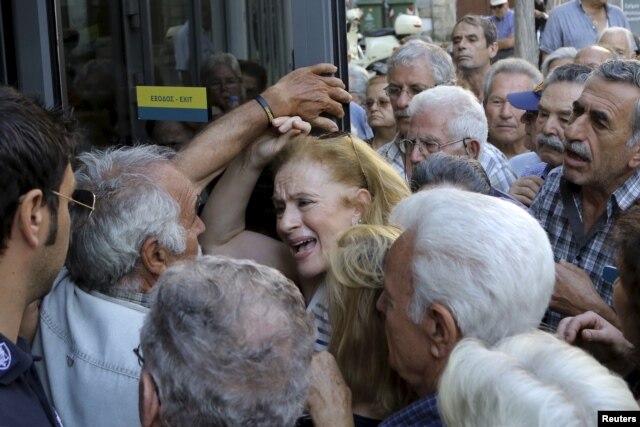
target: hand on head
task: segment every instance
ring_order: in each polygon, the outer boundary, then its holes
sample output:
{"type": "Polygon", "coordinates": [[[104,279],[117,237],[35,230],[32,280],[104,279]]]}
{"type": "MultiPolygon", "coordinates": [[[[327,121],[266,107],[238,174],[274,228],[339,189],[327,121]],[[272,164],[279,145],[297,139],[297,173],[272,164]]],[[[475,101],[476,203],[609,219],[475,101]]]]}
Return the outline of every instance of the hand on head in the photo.
{"type": "Polygon", "coordinates": [[[263,94],[276,116],[288,116],[297,115],[315,127],[319,127],[331,131],[338,130],[337,125],[331,119],[320,116],[323,112],[341,118],[344,114],[342,105],[351,102],[351,96],[344,88],[344,83],[339,78],[331,76],[338,70],[334,65],[325,63],[297,69],[287,74],[274,85],[267,89],[263,94]]]}

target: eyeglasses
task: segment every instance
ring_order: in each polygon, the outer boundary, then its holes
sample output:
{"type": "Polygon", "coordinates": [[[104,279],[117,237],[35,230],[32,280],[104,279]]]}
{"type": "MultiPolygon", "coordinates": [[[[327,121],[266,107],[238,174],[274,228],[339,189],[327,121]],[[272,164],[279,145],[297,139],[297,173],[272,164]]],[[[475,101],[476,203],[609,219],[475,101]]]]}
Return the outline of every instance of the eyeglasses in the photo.
{"type": "Polygon", "coordinates": [[[373,106],[377,104],[380,109],[387,109],[390,103],[388,100],[384,99],[375,100],[373,99],[367,99],[365,103],[366,108],[369,109],[373,108],[373,106]]]}
{"type": "Polygon", "coordinates": [[[69,213],[71,217],[71,227],[74,229],[79,229],[85,224],[92,214],[95,209],[95,204],[96,198],[95,194],[88,190],[78,189],[73,192],[71,197],[67,196],[56,191],[51,190],[52,193],[72,203],[69,206],[69,213]]]}
{"type": "Polygon", "coordinates": [[[339,132],[332,132],[324,134],[318,137],[319,140],[329,139],[336,138],[344,137],[348,137],[357,160],[359,168],[363,176],[366,187],[371,192],[367,177],[362,164],[361,159],[355,144],[351,135],[349,132],[337,131],[339,132]]]}
{"type": "Polygon", "coordinates": [[[503,4],[492,6],[489,7],[494,10],[502,8],[506,3],[503,3],[503,4]]]}
{"type": "MultiPolygon", "coordinates": [[[[141,348],[141,344],[139,344],[135,349],[134,347],[133,352],[136,356],[138,360],[138,363],[141,368],[144,368],[145,361],[142,355],[141,348]]],[[[160,390],[157,384],[156,380],[151,373],[152,372],[148,372],[152,380],[156,394],[160,403],[161,397],[160,390]]]]}
{"type": "Polygon", "coordinates": [[[207,83],[207,86],[216,89],[220,90],[223,86],[228,87],[235,86],[239,84],[239,80],[237,79],[226,79],[224,80],[213,80],[207,83]]]}
{"type": "Polygon", "coordinates": [[[399,98],[402,92],[406,92],[411,98],[424,91],[433,87],[421,86],[413,86],[406,88],[406,89],[400,86],[394,85],[389,85],[383,89],[389,98],[395,100],[399,98]]]}
{"type": "Polygon", "coordinates": [[[421,154],[425,154],[426,151],[432,154],[441,151],[444,147],[458,143],[462,142],[465,149],[467,148],[466,141],[470,137],[466,137],[459,140],[454,141],[441,144],[431,141],[427,141],[412,139],[405,139],[402,141],[405,145],[405,152],[410,152],[417,144],[418,149],[421,154]]]}
{"type": "Polygon", "coordinates": [[[138,363],[141,368],[144,367],[144,359],[141,353],[141,347],[139,344],[138,347],[134,348],[133,351],[133,352],[136,356],[138,360],[138,363]]]}

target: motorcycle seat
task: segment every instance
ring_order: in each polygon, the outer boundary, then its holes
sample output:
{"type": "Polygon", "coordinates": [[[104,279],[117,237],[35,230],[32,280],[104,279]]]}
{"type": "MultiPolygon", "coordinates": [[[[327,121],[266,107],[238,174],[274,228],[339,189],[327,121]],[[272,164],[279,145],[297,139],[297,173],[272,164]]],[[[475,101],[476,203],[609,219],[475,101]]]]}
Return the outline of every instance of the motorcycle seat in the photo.
{"type": "Polygon", "coordinates": [[[365,31],[364,34],[365,37],[379,37],[391,35],[395,35],[395,32],[393,28],[380,28],[382,29],[371,30],[365,31]]]}

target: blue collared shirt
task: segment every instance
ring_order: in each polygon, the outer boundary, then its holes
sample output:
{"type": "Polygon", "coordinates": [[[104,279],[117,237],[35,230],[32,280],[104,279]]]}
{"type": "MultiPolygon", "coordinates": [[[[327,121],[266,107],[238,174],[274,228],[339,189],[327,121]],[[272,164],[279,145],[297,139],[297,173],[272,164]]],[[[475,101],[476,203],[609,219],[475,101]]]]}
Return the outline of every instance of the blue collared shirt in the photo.
{"type": "MultiPolygon", "coordinates": [[[[580,0],[572,0],[553,9],[550,13],[543,33],[540,42],[540,48],[543,52],[550,53],[561,47],[567,46],[571,46],[577,49],[597,43],[598,31],[591,17],[583,10],[580,0]]],[[[607,24],[608,27],[622,27],[630,29],[629,23],[621,9],[615,6],[606,4],[607,24]]]]}
{"type": "Polygon", "coordinates": [[[438,405],[437,394],[433,394],[422,398],[388,417],[380,425],[380,427],[395,427],[399,426],[406,427],[444,427],[438,409],[438,405]]]}

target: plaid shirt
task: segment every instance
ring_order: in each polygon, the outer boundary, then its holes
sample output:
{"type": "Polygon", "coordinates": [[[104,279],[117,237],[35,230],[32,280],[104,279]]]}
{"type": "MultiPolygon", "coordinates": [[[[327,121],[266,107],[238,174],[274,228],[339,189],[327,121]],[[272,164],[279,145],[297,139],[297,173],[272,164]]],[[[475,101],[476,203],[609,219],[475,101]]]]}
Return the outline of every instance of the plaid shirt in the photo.
{"type": "MultiPolygon", "coordinates": [[[[547,233],[553,249],[556,263],[562,258],[585,270],[589,275],[598,293],[610,306],[612,302],[612,284],[607,283],[602,276],[604,266],[615,262],[616,251],[612,239],[612,230],[621,211],[628,209],[640,195],[640,170],[638,170],[614,192],[608,200],[606,210],[584,237],[582,233],[582,195],[580,187],[562,178],[563,168],[559,167],[550,172],[540,192],[531,205],[530,211],[540,222],[547,233]],[[571,200],[580,217],[580,224],[574,224],[570,221],[567,208],[563,202],[563,194],[571,200]],[[576,235],[574,229],[581,234],[576,235]]],[[[565,315],[548,309],[545,320],[552,329],[556,329],[560,320],[565,315]]]]}
{"type": "Polygon", "coordinates": [[[387,418],[378,426],[383,427],[397,427],[395,426],[409,427],[413,426],[418,427],[442,427],[443,425],[438,409],[437,400],[437,394],[432,394],[418,400],[387,418]]]}
{"type": "Polygon", "coordinates": [[[478,159],[485,170],[490,180],[491,186],[506,193],[508,193],[512,183],[517,179],[516,173],[512,170],[506,157],[499,149],[487,141],[482,147],[481,153],[478,159]]]}
{"type": "Polygon", "coordinates": [[[408,178],[405,163],[406,154],[404,144],[402,144],[398,133],[395,138],[390,142],[384,145],[377,150],[378,153],[389,162],[396,171],[408,182],[408,178]]]}
{"type": "Polygon", "coordinates": [[[124,289],[117,288],[113,288],[100,293],[121,300],[129,302],[149,308],[149,298],[148,294],[138,292],[124,289]]]}

